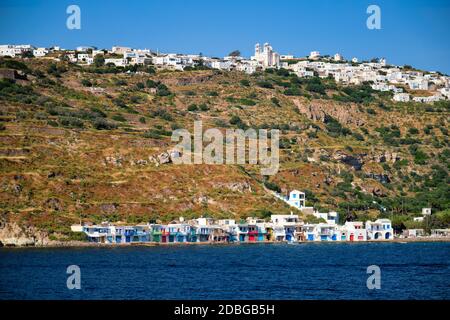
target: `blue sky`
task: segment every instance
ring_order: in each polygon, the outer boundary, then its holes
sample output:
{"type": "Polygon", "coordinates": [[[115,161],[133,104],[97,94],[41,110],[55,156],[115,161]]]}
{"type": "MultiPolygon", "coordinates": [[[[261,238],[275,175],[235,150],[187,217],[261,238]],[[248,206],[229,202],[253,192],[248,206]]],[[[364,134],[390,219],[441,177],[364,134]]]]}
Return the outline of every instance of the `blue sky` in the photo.
{"type": "Polygon", "coordinates": [[[348,58],[355,56],[361,59],[369,59],[373,57],[387,57],[388,63],[409,64],[419,68],[442,71],[450,75],[450,1],[442,0],[371,0],[333,0],[287,0],[283,1],[263,0],[228,0],[224,1],[204,0],[130,0],[126,1],[120,0],[0,0],[0,43],[29,43],[39,46],[59,45],[65,48],[73,48],[79,45],[94,45],[100,48],[110,48],[113,44],[153,49],[165,52],[201,53],[211,56],[223,56],[235,49],[239,49],[244,56],[251,56],[255,42],[270,42],[276,51],[282,54],[294,54],[301,57],[316,49],[323,54],[333,54],[339,52],[348,58]],[[71,3],[81,7],[81,30],[70,30],[66,28],[66,9],[71,3]],[[366,26],[367,15],[366,10],[371,3],[381,7],[381,30],[369,30],[366,26]]]}

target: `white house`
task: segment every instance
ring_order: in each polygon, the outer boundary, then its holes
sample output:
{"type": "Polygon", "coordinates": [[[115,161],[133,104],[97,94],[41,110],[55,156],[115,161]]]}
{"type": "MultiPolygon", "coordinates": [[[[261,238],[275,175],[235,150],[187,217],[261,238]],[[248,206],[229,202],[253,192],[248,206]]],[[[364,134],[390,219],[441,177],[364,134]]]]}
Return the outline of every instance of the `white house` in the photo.
{"type": "Polygon", "coordinates": [[[334,55],[334,61],[342,61],[344,60],[341,54],[337,53],[334,55]]]}
{"type": "Polygon", "coordinates": [[[418,222],[422,222],[426,216],[431,216],[432,212],[432,209],[430,208],[422,208],[422,213],[421,211],[422,216],[420,217],[415,217],[414,216],[413,221],[418,222]]]}
{"type": "Polygon", "coordinates": [[[33,50],[33,55],[36,57],[42,57],[48,54],[49,51],[45,48],[38,48],[33,50]]]}
{"type": "Polygon", "coordinates": [[[129,47],[117,46],[113,46],[111,52],[112,53],[117,54],[121,54],[123,55],[124,53],[132,51],[133,50],[129,47]]]}
{"type": "Polygon", "coordinates": [[[230,70],[232,66],[232,62],[230,61],[226,61],[214,60],[216,61],[211,61],[211,68],[215,69],[224,70],[230,70]]]}
{"type": "Polygon", "coordinates": [[[426,103],[430,103],[439,101],[444,99],[444,97],[443,96],[439,94],[434,94],[436,95],[429,96],[413,97],[413,101],[417,102],[426,103]]]}
{"type": "Polygon", "coordinates": [[[26,52],[32,52],[34,48],[33,46],[29,45],[0,45],[0,56],[9,56],[14,57],[22,54],[26,52]]]}
{"type": "Polygon", "coordinates": [[[87,52],[89,50],[94,50],[95,48],[88,46],[78,46],[77,48],[76,46],[76,51],[81,52],[87,52]]]}
{"type": "Polygon", "coordinates": [[[397,93],[393,95],[393,100],[399,102],[409,102],[410,100],[410,95],[407,93],[397,93]]]}
{"type": "Polygon", "coordinates": [[[119,66],[123,67],[127,65],[128,65],[128,60],[123,58],[107,58],[104,63],[106,64],[104,65],[110,64],[114,64],[115,66],[119,66]]]}
{"type": "Polygon", "coordinates": [[[292,190],[289,195],[288,202],[290,205],[299,209],[300,209],[303,207],[305,207],[305,201],[306,201],[305,197],[305,193],[297,190],[292,190]]]}
{"type": "Polygon", "coordinates": [[[236,65],[236,70],[244,72],[248,74],[252,74],[256,72],[257,68],[257,65],[252,63],[251,62],[247,60],[248,61],[242,61],[236,65]]]}
{"type": "Polygon", "coordinates": [[[338,225],[324,223],[320,223],[318,224],[306,224],[302,226],[303,232],[307,241],[341,241],[339,229],[338,225]]]}
{"type": "Polygon", "coordinates": [[[439,92],[444,96],[448,98],[446,99],[450,99],[450,88],[447,87],[439,89],[439,92]]]}
{"type": "Polygon", "coordinates": [[[388,219],[378,219],[374,222],[370,221],[366,221],[367,239],[370,240],[391,240],[393,237],[393,231],[391,223],[392,222],[388,219]]]}
{"type": "Polygon", "coordinates": [[[291,213],[290,215],[271,215],[271,222],[274,236],[275,240],[280,241],[296,241],[297,235],[301,230],[300,230],[302,223],[298,216],[291,213]]]}
{"type": "Polygon", "coordinates": [[[78,53],[77,56],[77,61],[78,63],[82,63],[91,64],[92,62],[92,58],[90,54],[84,53],[78,53]]]}
{"type": "Polygon", "coordinates": [[[407,81],[407,85],[408,84],[410,89],[415,90],[428,90],[429,86],[428,85],[428,80],[421,78],[415,78],[417,79],[407,81]]]}
{"type": "Polygon", "coordinates": [[[309,57],[309,59],[316,59],[320,58],[320,52],[318,51],[311,51],[309,57]]]}
{"type": "Polygon", "coordinates": [[[337,212],[332,211],[332,212],[325,213],[321,213],[317,211],[316,210],[313,214],[315,217],[324,219],[328,224],[337,224],[339,220],[339,216],[337,212]]]}
{"type": "Polygon", "coordinates": [[[359,221],[355,221],[351,222],[347,221],[341,229],[342,232],[341,236],[341,240],[352,241],[350,242],[357,241],[366,241],[367,239],[367,232],[365,228],[364,227],[364,223],[359,221]]]}

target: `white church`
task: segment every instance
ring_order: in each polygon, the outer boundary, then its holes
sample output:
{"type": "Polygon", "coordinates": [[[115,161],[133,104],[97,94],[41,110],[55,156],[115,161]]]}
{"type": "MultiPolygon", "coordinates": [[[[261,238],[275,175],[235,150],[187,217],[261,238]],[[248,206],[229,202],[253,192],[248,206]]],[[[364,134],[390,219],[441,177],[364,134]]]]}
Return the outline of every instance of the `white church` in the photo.
{"type": "Polygon", "coordinates": [[[269,43],[265,43],[262,49],[260,45],[258,42],[255,46],[255,55],[251,57],[251,60],[257,61],[263,68],[268,68],[273,67],[278,68],[280,65],[280,55],[276,52],[274,52],[272,47],[271,47],[269,43]]]}

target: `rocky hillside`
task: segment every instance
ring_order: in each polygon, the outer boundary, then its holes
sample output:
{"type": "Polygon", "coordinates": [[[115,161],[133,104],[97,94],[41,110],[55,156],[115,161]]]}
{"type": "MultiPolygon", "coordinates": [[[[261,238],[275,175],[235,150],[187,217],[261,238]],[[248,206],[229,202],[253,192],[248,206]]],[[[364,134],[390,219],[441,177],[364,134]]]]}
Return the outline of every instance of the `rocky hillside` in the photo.
{"type": "Polygon", "coordinates": [[[0,65],[0,211],[2,222],[46,231],[50,239],[71,239],[68,225],[81,221],[99,222],[104,220],[134,223],[155,220],[167,221],[180,216],[188,218],[203,215],[238,218],[252,215],[266,217],[273,213],[284,213],[292,210],[271,195],[268,189],[277,190],[284,193],[293,188],[306,191],[310,205],[322,210],[338,210],[343,219],[365,219],[383,215],[394,218],[397,228],[411,226],[411,218],[424,207],[432,207],[435,212],[443,212],[435,222],[437,226],[449,224],[449,148],[448,127],[450,103],[441,102],[430,105],[415,103],[393,103],[389,94],[373,91],[368,84],[348,87],[340,86],[331,79],[299,78],[284,70],[269,70],[251,75],[238,72],[221,72],[207,69],[178,72],[142,67],[126,70],[113,67],[83,67],[47,59],[1,59],[0,65]],[[173,129],[185,128],[193,132],[194,120],[203,120],[203,128],[261,128],[281,130],[280,152],[281,166],[277,176],[262,177],[258,165],[174,165],[168,152],[174,145],[170,138],[173,129]]]}

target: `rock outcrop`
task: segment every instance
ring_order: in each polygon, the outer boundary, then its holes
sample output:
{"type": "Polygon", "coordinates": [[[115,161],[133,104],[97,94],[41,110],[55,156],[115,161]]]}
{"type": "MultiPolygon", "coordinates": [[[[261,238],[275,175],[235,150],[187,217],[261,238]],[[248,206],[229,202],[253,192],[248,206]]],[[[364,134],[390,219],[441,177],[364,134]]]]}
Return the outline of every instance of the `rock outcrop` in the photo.
{"type": "Polygon", "coordinates": [[[362,154],[354,156],[353,155],[349,155],[341,151],[338,151],[333,154],[333,159],[341,162],[352,167],[357,171],[361,170],[362,167],[364,163],[364,157],[367,155],[363,154],[362,154]]]}
{"type": "Polygon", "coordinates": [[[321,122],[326,122],[327,116],[331,116],[343,125],[350,125],[361,126],[365,123],[363,119],[362,114],[358,109],[356,105],[349,104],[343,105],[328,102],[326,103],[317,102],[307,103],[301,101],[297,99],[293,99],[294,102],[300,112],[301,113],[306,115],[310,119],[314,121],[321,122]]]}
{"type": "Polygon", "coordinates": [[[45,246],[51,244],[51,240],[49,238],[47,233],[38,230],[32,226],[20,226],[16,223],[12,223],[2,222],[0,225],[0,246],[45,246]]]}

